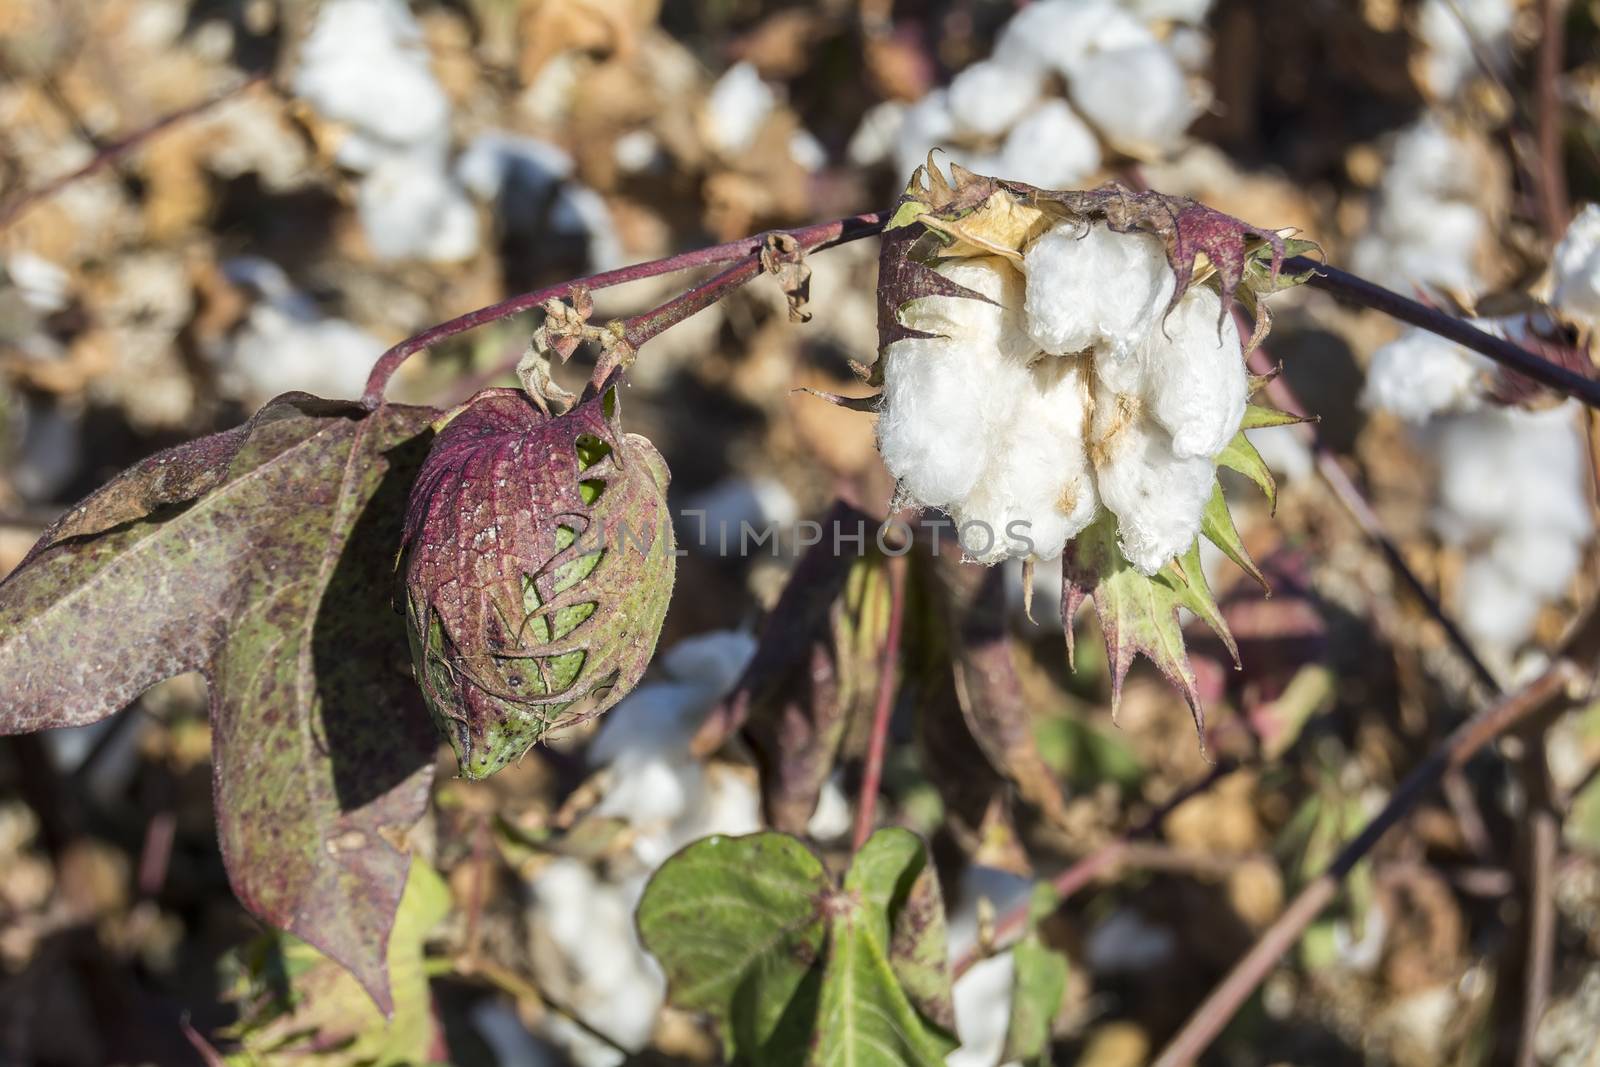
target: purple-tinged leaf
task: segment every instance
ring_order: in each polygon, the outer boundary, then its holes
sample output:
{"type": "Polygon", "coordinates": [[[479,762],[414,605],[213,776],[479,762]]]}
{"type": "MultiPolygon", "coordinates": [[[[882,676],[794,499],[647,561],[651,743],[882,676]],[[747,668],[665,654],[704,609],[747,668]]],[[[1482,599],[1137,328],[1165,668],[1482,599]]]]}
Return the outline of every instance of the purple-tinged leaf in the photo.
{"type": "Polygon", "coordinates": [[[435,743],[404,665],[403,627],[390,602],[405,487],[420,460],[432,410],[391,406],[372,413],[357,405],[290,394],[271,402],[245,426],[168,451],[140,464],[67,513],[0,588],[0,683],[10,698],[0,713],[0,733],[89,723],[112,713],[157,681],[188,670],[205,671],[211,694],[218,832],[231,883],[241,902],[264,921],[297,934],[351,970],[385,1011],[390,1007],[384,952],[410,860],[404,837],[425,808],[435,743]]]}

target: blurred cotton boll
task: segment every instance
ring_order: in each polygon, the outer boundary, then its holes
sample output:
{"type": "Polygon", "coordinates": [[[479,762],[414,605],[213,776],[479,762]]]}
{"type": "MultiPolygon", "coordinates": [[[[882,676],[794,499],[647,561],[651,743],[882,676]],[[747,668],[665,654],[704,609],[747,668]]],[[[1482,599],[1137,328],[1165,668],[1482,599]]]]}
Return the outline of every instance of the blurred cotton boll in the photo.
{"type": "Polygon", "coordinates": [[[480,243],[478,217],[474,206],[444,170],[442,161],[425,154],[419,157],[391,156],[384,159],[359,183],[356,209],[369,247],[381,259],[417,259],[439,263],[457,262],[474,256],[480,243]]]}
{"type": "Polygon", "coordinates": [[[225,262],[224,273],[233,281],[256,291],[257,297],[240,327],[213,355],[224,392],[255,407],[284,392],[298,390],[329,398],[359,398],[374,362],[387,347],[381,340],[346,320],[321,314],[312,301],[295,288],[278,265],[257,258],[241,258],[225,262]]]}
{"type": "Polygon", "coordinates": [[[325,118],[351,127],[351,135],[340,145],[339,163],[356,171],[370,170],[393,150],[423,145],[442,147],[449,137],[450,105],[430,68],[430,59],[418,25],[402,0],[330,0],[322,5],[300,49],[291,87],[325,118]]]}
{"type": "MultiPolygon", "coordinates": [[[[952,992],[959,1048],[946,1058],[947,1067],[991,1067],[1000,1061],[1009,1024],[1015,966],[1011,952],[1005,951],[976,963],[954,982],[952,992]]],[[[979,903],[984,900],[995,914],[1003,913],[1025,901],[1032,882],[1011,872],[971,865],[963,872],[958,899],[949,911],[948,939],[951,960],[960,958],[977,942],[979,903]]]]}
{"type": "Polygon", "coordinates": [[[1436,99],[1447,99],[1457,94],[1471,78],[1482,73],[1484,63],[1496,65],[1504,63],[1509,53],[1508,40],[1518,5],[1512,0],[1424,0],[1417,17],[1417,33],[1425,49],[1419,64],[1423,84],[1436,99]]]}
{"type": "Polygon", "coordinates": [[[1134,14],[1116,6],[1111,0],[1041,0],[1025,7],[1007,23],[996,41],[993,57],[1002,64],[1042,69],[1070,77],[1087,57],[1098,51],[1141,46],[1154,43],[1155,37],[1134,14]]]}
{"type": "Polygon", "coordinates": [[[718,80],[709,94],[703,115],[704,132],[710,144],[725,156],[735,156],[749,149],[760,129],[777,105],[776,95],[761,77],[754,65],[748,62],[741,62],[728,69],[718,80]]]}
{"type": "Polygon", "coordinates": [[[1114,147],[1137,158],[1153,157],[1176,145],[1196,113],[1181,67],[1169,51],[1156,44],[1096,52],[1077,63],[1069,78],[1072,102],[1114,147]]]}
{"type": "Polygon", "coordinates": [[[1482,404],[1484,383],[1493,366],[1481,356],[1429,331],[1414,327],[1374,352],[1368,371],[1362,403],[1370,409],[1387,410],[1413,422],[1423,422],[1437,413],[1474,411],[1482,404]]]}
{"type": "Polygon", "coordinates": [[[1069,189],[1098,170],[1101,162],[1101,147],[1093,131],[1064,100],[1052,99],[1043,102],[1023,117],[1010,131],[1001,150],[998,173],[1009,179],[1049,189],[1069,189]]]}
{"type": "Polygon", "coordinates": [[[1592,330],[1600,328],[1600,205],[1589,204],[1570,222],[1553,255],[1554,286],[1553,303],[1560,312],[1571,320],[1592,330]]]}
{"type": "Polygon", "coordinates": [[[949,87],[950,113],[958,129],[982,136],[998,136],[1011,127],[1039,97],[1044,88],[1042,72],[1028,66],[1010,66],[990,60],[973,64],[958,74],[949,87]]]}

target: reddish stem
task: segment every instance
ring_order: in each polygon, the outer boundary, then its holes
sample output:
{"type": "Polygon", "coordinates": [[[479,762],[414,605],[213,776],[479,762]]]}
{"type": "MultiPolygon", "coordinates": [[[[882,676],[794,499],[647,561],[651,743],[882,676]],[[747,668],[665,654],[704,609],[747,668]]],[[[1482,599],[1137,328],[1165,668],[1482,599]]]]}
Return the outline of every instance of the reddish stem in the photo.
{"type": "Polygon", "coordinates": [[[853,840],[853,851],[859,851],[872,832],[875,822],[875,812],[887,745],[887,738],[895,694],[895,673],[903,624],[905,593],[905,561],[903,556],[889,558],[887,565],[891,594],[891,607],[887,633],[882,658],[871,733],[859,794],[853,840]]]}
{"type": "Polygon", "coordinates": [[[1303,256],[1285,259],[1281,270],[1294,275],[1310,272],[1306,285],[1327,291],[1352,303],[1380,311],[1396,319],[1422,328],[1484,355],[1564,395],[1574,397],[1590,407],[1600,407],[1600,382],[1544,359],[1511,342],[1479,330],[1465,322],[1354,275],[1303,256]]]}
{"type": "Polygon", "coordinates": [[[1540,0],[1541,37],[1537,54],[1536,77],[1537,104],[1536,131],[1539,153],[1538,193],[1545,231],[1551,241],[1560,240],[1570,216],[1562,141],[1562,111],[1558,82],[1563,56],[1564,28],[1567,0],[1540,0]]]}
{"type": "Polygon", "coordinates": [[[1484,746],[1548,708],[1574,683],[1582,679],[1582,671],[1570,660],[1562,659],[1529,685],[1461,724],[1400,783],[1383,809],[1340,852],[1318,877],[1308,884],[1197,1009],[1155,1062],[1154,1067],[1179,1067],[1193,1063],[1214,1040],[1309,925],[1336,896],[1343,879],[1377,842],[1419,802],[1449,769],[1461,767],[1484,746]]]}
{"type": "Polygon", "coordinates": [[[259,73],[207,99],[165,116],[128,136],[103,147],[85,164],[38,187],[22,192],[0,210],[0,230],[7,228],[37,203],[54,195],[67,186],[120,160],[151,138],[172,127],[206,112],[267,79],[267,73],[259,73]]]}
{"type": "MultiPolygon", "coordinates": [[[[412,355],[440,341],[539,306],[551,299],[569,299],[578,287],[598,290],[692,268],[718,265],[758,255],[768,236],[760,233],[747,238],[567,281],[512,297],[505,301],[469,312],[420,332],[386,351],[373,366],[361,401],[369,408],[377,408],[392,375],[412,355]]],[[[888,219],[887,211],[857,215],[784,232],[808,250],[816,250],[878,234],[888,219]]]]}

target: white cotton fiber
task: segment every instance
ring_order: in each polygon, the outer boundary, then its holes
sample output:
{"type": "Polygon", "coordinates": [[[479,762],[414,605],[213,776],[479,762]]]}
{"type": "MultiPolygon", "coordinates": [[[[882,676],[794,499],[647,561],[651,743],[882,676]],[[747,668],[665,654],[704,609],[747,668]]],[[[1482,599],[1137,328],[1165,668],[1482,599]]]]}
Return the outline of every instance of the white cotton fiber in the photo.
{"type": "Polygon", "coordinates": [[[945,1067],[994,1067],[1002,1055],[1009,1024],[1015,972],[1014,956],[1009,950],[978,961],[952,985],[952,1000],[960,1046],[945,1058],[945,1067]]]}
{"type": "Polygon", "coordinates": [[[1072,100],[1084,117],[1116,148],[1133,156],[1150,156],[1175,145],[1197,112],[1177,60],[1159,43],[1097,52],[1086,57],[1070,72],[1069,87],[1072,100]]]}
{"type": "Polygon", "coordinates": [[[449,103],[430,69],[429,56],[417,24],[403,0],[329,0],[321,8],[300,49],[291,87],[325,118],[347,124],[360,136],[341,149],[340,162],[357,170],[375,163],[385,148],[443,144],[448,135],[449,103]]]}
{"type": "Polygon", "coordinates": [[[970,346],[995,350],[1007,359],[1025,363],[1039,350],[1028,333],[1022,309],[1024,286],[1023,275],[1001,256],[984,256],[952,260],[939,264],[935,269],[948,280],[985,298],[978,300],[963,296],[932,296],[910,302],[902,311],[902,322],[925,333],[936,334],[970,346]]]}
{"type": "Polygon", "coordinates": [[[1507,57],[1507,41],[1518,6],[1511,0],[1424,0],[1417,21],[1418,35],[1424,46],[1421,67],[1422,81],[1436,98],[1453,97],[1472,77],[1482,74],[1482,62],[1501,63],[1507,57]]]}
{"type": "Polygon", "coordinates": [[[1485,358],[1429,331],[1413,328],[1373,352],[1363,395],[1363,404],[1370,409],[1386,410],[1412,422],[1422,422],[1436,414],[1472,411],[1482,404],[1483,386],[1491,367],[1485,358]]]}
{"type": "Polygon", "coordinates": [[[702,686],[719,695],[731,690],[753,657],[757,642],[753,635],[742,631],[723,630],[710,632],[681,640],[660,656],[659,664],[674,680],[702,686]]]}
{"type": "Polygon", "coordinates": [[[929,152],[936,147],[948,147],[955,131],[955,124],[950,109],[947,89],[932,90],[905,111],[895,136],[894,155],[897,168],[902,176],[908,178],[915,169],[926,162],[929,152]]]}
{"type": "Polygon", "coordinates": [[[1026,66],[1070,76],[1086,57],[1097,51],[1137,47],[1155,42],[1154,36],[1138,18],[1107,0],[1039,0],[1026,6],[1006,24],[997,39],[993,59],[1008,66],[1026,66]]]}
{"type": "Polygon", "coordinates": [[[1569,319],[1592,330],[1600,328],[1600,205],[1588,204],[1569,224],[1553,255],[1554,288],[1553,303],[1569,319]]]}
{"type": "Polygon", "coordinates": [[[886,466],[915,501],[925,506],[943,507],[965,496],[973,487],[985,464],[990,431],[982,412],[980,391],[986,386],[985,368],[962,343],[943,339],[907,339],[891,344],[885,354],[883,404],[877,425],[877,441],[886,466]]]}
{"type": "Polygon", "coordinates": [[[1023,117],[1010,131],[1001,150],[997,171],[1003,177],[1048,189],[1072,188],[1097,170],[1101,162],[1101,148],[1095,133],[1064,100],[1051,99],[1043,102],[1023,117]]]}
{"type": "Polygon", "coordinates": [[[1581,563],[1582,546],[1570,533],[1549,531],[1525,526],[1505,531],[1497,536],[1490,545],[1487,558],[1532,595],[1545,600],[1554,600],[1564,594],[1581,563]]]}
{"type": "Polygon", "coordinates": [[[473,204],[443,170],[442,162],[427,156],[390,155],[381,160],[363,179],[357,189],[357,214],[369,247],[379,259],[420,259],[432,262],[455,262],[469,258],[476,252],[479,240],[478,216],[473,204]]]}
{"type": "Polygon", "coordinates": [[[1446,536],[1463,541],[1496,534],[1514,526],[1532,527],[1586,541],[1593,529],[1586,491],[1586,451],[1571,402],[1545,411],[1497,409],[1442,420],[1433,448],[1440,465],[1439,527],[1446,536]]]}
{"type": "Polygon", "coordinates": [[[1202,457],[1183,458],[1173,454],[1170,435],[1143,411],[1143,399],[1125,394],[1119,395],[1097,388],[1094,418],[1097,484],[1102,502],[1118,517],[1119,540],[1125,557],[1141,572],[1151,576],[1191,546],[1199,531],[1201,513],[1212,491],[1215,475],[1212,460],[1202,457]]]}
{"type": "Polygon", "coordinates": [[[1220,295],[1210,287],[1201,285],[1189,289],[1162,327],[1154,329],[1146,343],[1144,358],[1148,369],[1147,396],[1153,418],[1172,434],[1172,453],[1181,458],[1216,456],[1237,432],[1246,407],[1249,380],[1233,315],[1222,317],[1219,332],[1220,295]]]}
{"type": "Polygon", "coordinates": [[[1462,568],[1455,594],[1456,609],[1460,623],[1470,640],[1483,647],[1498,650],[1513,650],[1532,634],[1541,605],[1541,598],[1487,557],[1472,557],[1462,568]]]}
{"type": "Polygon", "coordinates": [[[754,65],[746,61],[735,64],[725,72],[713,87],[706,100],[705,129],[709,140],[716,149],[728,157],[747,151],[777,104],[776,94],[761,77],[754,65]]]}
{"type": "Polygon", "coordinates": [[[1142,344],[1169,300],[1176,283],[1159,238],[1143,233],[1119,234],[1102,225],[1091,225],[1084,231],[1066,223],[1037,239],[1024,256],[1026,326],[1032,337],[1047,353],[1072,354],[1096,346],[1117,358],[1126,357],[1142,344]]]}
{"type": "Polygon", "coordinates": [[[1038,99],[1044,88],[1044,75],[1039,69],[1023,65],[1008,65],[992,59],[973,64],[959,73],[950,84],[948,96],[951,115],[959,131],[985,137],[997,136],[1011,128],[1038,99]]]}
{"type": "Polygon", "coordinates": [[[1204,23],[1214,0],[1122,0],[1123,6],[1142,19],[1149,21],[1168,20],[1197,24],[1204,23]]]}
{"type": "Polygon", "coordinates": [[[900,129],[906,118],[907,105],[899,101],[883,101],[868,109],[846,147],[846,155],[850,162],[861,167],[873,167],[887,161],[894,150],[900,129]]]}
{"type": "Polygon", "coordinates": [[[373,364],[386,347],[382,341],[346,320],[322,316],[309,297],[295,289],[281,268],[267,260],[235,258],[224,265],[227,276],[237,284],[252,286],[260,295],[236,333],[216,353],[224,393],[254,405],[285,392],[299,390],[329,398],[354,398],[360,396],[373,364]]]}

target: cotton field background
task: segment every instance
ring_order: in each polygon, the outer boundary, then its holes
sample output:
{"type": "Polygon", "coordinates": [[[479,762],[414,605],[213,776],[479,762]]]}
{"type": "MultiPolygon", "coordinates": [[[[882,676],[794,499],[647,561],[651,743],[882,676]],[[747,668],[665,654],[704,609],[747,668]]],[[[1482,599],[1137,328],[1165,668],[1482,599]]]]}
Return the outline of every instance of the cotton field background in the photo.
{"type": "MultiPolygon", "coordinates": [[[[1600,702],[1591,700],[1599,437],[1592,411],[1441,337],[1303,285],[1270,296],[1272,332],[1241,362],[1251,326],[1202,285],[1177,299],[1159,241],[1067,226],[938,269],[987,300],[919,299],[877,367],[880,401],[858,371],[881,358],[876,241],[815,251],[803,313],[777,278],[762,277],[642,345],[621,392],[628,425],[665,457],[678,547],[676,588],[645,680],[600,719],[552,736],[490,779],[466,780],[444,741],[388,961],[417,993],[386,1019],[356,981],[304,944],[266,929],[234,898],[215,837],[206,683],[193,673],[159,683],[125,713],[85,727],[0,738],[0,1064],[718,1064],[730,1055],[714,1019],[676,1002],[635,916],[653,874],[692,842],[777,827],[799,833],[832,876],[847,869],[860,810],[926,841],[943,893],[954,976],[951,1067],[1036,1063],[1129,1067],[1156,1061],[1238,963],[1334,863],[1325,906],[1270,957],[1201,1063],[1600,1065],[1600,702]],[[912,688],[891,707],[886,756],[852,723],[802,809],[772,788],[772,761],[802,741],[792,723],[728,723],[797,602],[796,563],[827,516],[1031,523],[1040,550],[968,545],[968,557],[1000,573],[1032,768],[969,803],[993,775],[977,747],[931,755],[912,688]],[[1202,617],[1182,616],[1202,732],[1182,689],[1140,661],[1117,692],[1096,612],[1077,612],[1072,664],[1064,651],[1062,545],[1101,521],[1142,576],[1184,556],[1215,483],[1271,594],[1203,537],[1198,558],[1240,662],[1202,617]],[[1414,799],[1398,788],[1469,715],[1571,663],[1571,707],[1504,734],[1414,799]],[[1251,432],[1277,487],[1275,504],[1217,459],[1243,424],[1246,394],[1311,421],[1251,432]],[[1134,448],[1108,459],[1110,393],[1140,398],[1134,448]],[[1400,796],[1404,816],[1342,868],[1339,850],[1400,796]],[[1045,949],[1065,974],[1043,999],[1022,979],[1045,949]],[[1022,990],[1038,1041],[1019,1040],[1022,990]]],[[[1316,243],[1315,256],[1592,378],[1600,295],[1600,1],[1560,0],[3,0],[0,25],[0,575],[17,568],[46,527],[119,470],[174,444],[230,427],[285,391],[357,399],[383,351],[434,324],[543,286],[762,232],[888,209],[925,163],[1057,191],[1121,185],[1192,198],[1273,234],[1316,243]]],[[[446,409],[513,376],[539,317],[519,314],[437,343],[398,371],[390,397],[446,409]]],[[[682,280],[659,276],[594,293],[596,324],[669,301],[682,280]]],[[[554,375],[576,392],[595,364],[586,352],[554,375]]],[[[897,601],[909,634],[934,610],[913,594],[897,601]]]]}

